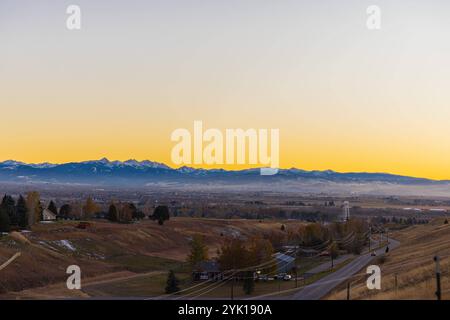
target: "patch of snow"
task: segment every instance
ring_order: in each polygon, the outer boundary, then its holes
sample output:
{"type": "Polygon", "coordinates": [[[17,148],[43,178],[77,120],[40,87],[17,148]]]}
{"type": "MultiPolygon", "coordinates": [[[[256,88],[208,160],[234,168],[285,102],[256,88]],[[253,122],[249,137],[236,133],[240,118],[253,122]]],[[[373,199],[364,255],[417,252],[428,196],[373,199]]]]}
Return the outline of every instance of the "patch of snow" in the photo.
{"type": "Polygon", "coordinates": [[[59,240],[54,242],[57,243],[57,244],[66,248],[71,251],[76,251],[76,248],[69,242],[71,241],[65,240],[59,240]]]}

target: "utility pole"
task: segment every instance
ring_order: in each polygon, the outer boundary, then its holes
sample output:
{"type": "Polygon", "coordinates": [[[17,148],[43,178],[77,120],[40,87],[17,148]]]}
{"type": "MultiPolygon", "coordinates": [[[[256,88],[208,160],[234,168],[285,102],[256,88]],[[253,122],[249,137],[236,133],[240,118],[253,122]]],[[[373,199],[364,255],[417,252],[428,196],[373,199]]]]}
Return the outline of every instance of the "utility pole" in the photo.
{"type": "Polygon", "coordinates": [[[372,232],[372,228],[373,227],[369,226],[369,254],[371,251],[371,240],[372,232]]]}
{"type": "Polygon", "coordinates": [[[398,276],[399,275],[395,274],[395,291],[397,297],[398,291],[398,276]]]}
{"type": "Polygon", "coordinates": [[[298,280],[297,267],[294,267],[295,277],[295,288],[299,287],[298,286],[298,280]]]}
{"type": "Polygon", "coordinates": [[[382,238],[382,231],[379,231],[379,243],[378,247],[381,248],[382,238]]]}
{"type": "Polygon", "coordinates": [[[441,274],[440,269],[440,260],[439,256],[435,256],[434,259],[434,260],[436,264],[436,280],[437,288],[436,292],[437,300],[441,300],[441,283],[440,278],[441,274]]]}
{"type": "Polygon", "coordinates": [[[348,282],[347,285],[347,300],[350,300],[350,282],[348,282]]]}

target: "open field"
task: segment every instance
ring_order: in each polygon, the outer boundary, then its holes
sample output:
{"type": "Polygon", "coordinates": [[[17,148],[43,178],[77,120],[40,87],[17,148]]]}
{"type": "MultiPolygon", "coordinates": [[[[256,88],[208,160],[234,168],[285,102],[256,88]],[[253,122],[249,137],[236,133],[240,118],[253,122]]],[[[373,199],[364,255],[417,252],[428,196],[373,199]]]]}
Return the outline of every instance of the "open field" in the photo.
{"type": "MultiPolygon", "coordinates": [[[[401,245],[384,258],[379,257],[377,263],[381,268],[381,290],[368,290],[365,283],[366,275],[355,278],[351,285],[351,299],[385,299],[389,300],[396,299],[436,299],[435,293],[436,289],[435,266],[433,259],[438,254],[441,258],[442,299],[450,299],[450,226],[444,223],[444,219],[437,219],[427,225],[414,226],[394,232],[391,236],[400,241],[401,245]]],[[[346,299],[346,289],[344,284],[326,298],[330,299],[346,299]]]]}

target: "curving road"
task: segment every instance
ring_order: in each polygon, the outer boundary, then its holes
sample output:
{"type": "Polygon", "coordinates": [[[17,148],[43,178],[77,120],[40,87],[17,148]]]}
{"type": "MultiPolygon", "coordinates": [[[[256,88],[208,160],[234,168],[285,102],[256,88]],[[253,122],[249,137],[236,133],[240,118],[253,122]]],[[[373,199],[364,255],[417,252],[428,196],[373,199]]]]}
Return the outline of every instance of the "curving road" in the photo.
{"type": "MultiPolygon", "coordinates": [[[[359,256],[352,261],[335,272],[305,287],[293,295],[291,299],[296,300],[319,300],[340,284],[346,281],[365,267],[375,258],[370,253],[366,253],[359,256]]],[[[389,249],[392,250],[399,246],[399,242],[393,239],[389,239],[389,249]]],[[[386,246],[376,250],[377,256],[384,254],[386,246]]]]}

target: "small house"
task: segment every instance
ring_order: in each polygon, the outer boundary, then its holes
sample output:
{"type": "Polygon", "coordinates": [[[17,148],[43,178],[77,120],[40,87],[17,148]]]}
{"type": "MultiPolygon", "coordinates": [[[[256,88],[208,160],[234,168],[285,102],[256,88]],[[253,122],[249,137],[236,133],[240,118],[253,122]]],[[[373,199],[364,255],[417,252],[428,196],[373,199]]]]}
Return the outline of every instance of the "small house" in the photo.
{"type": "Polygon", "coordinates": [[[320,252],[318,250],[312,249],[301,248],[299,249],[298,250],[298,255],[304,257],[313,257],[319,254],[320,252]]]}
{"type": "Polygon", "coordinates": [[[195,281],[214,280],[214,281],[223,279],[223,275],[220,269],[219,265],[217,261],[209,260],[211,261],[205,261],[198,263],[194,269],[193,274],[193,280],[195,281]]]}
{"type": "Polygon", "coordinates": [[[47,209],[44,209],[42,213],[42,221],[52,221],[56,220],[57,216],[51,211],[47,209]]]}

